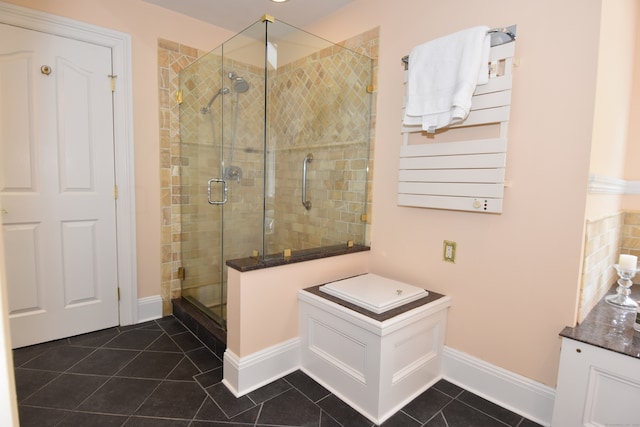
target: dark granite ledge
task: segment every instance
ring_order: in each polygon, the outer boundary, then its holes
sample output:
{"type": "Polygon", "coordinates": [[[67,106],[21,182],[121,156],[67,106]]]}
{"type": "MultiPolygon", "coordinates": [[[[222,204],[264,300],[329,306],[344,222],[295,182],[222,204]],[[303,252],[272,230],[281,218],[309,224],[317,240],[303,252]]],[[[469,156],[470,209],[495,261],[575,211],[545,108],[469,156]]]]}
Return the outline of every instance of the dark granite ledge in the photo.
{"type": "Polygon", "coordinates": [[[444,295],[430,291],[427,296],[380,314],[375,313],[358,306],[345,301],[319,290],[321,285],[317,285],[303,290],[305,291],[330,301],[364,315],[377,321],[383,322],[403,313],[432,302],[444,297],[444,295]]]}
{"type": "MultiPolygon", "coordinates": [[[[635,310],[627,310],[618,308],[607,303],[603,297],[587,316],[583,322],[575,327],[566,327],[561,331],[560,336],[589,344],[605,349],[640,359],[640,332],[633,329],[636,314],[635,310]]],[[[636,301],[640,300],[640,285],[634,284],[631,288],[631,297],[636,301]]],[[[607,295],[614,294],[618,284],[614,284],[607,295]]]]}
{"type": "Polygon", "coordinates": [[[285,258],[282,254],[268,255],[263,258],[256,258],[250,257],[225,261],[227,266],[241,272],[245,272],[284,265],[347,254],[361,252],[370,250],[370,247],[362,245],[356,245],[349,247],[345,244],[311,249],[306,250],[294,251],[290,257],[285,258]]]}

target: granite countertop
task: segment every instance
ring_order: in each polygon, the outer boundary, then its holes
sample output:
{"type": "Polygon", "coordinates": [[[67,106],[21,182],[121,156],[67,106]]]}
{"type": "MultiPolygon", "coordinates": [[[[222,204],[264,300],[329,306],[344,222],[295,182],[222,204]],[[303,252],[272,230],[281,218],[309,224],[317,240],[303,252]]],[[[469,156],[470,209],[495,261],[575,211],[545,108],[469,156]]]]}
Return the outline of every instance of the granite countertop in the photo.
{"type": "Polygon", "coordinates": [[[229,260],[226,261],[226,265],[241,272],[245,272],[295,263],[359,252],[365,251],[369,251],[370,247],[362,245],[356,245],[349,247],[346,244],[342,245],[329,246],[305,250],[294,251],[290,257],[285,257],[281,254],[268,255],[263,258],[257,258],[251,257],[229,260]]]}
{"type": "MultiPolygon", "coordinates": [[[[603,297],[587,316],[583,322],[575,327],[565,327],[559,334],[563,337],[572,339],[640,359],[640,332],[634,330],[633,326],[637,311],[628,309],[621,309],[607,303],[603,297]]],[[[631,297],[636,301],[640,300],[640,285],[634,284],[631,288],[631,297]]],[[[616,283],[606,295],[615,294],[616,283]]]]}

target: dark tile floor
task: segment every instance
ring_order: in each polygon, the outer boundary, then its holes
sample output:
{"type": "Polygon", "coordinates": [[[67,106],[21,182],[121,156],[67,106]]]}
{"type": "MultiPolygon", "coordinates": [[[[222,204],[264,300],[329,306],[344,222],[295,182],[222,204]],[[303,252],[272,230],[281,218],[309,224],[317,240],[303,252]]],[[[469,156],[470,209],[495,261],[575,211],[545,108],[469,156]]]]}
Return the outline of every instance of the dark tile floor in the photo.
{"type": "MultiPolygon", "coordinates": [[[[344,427],[373,426],[369,421],[299,370],[240,398],[235,398],[222,383],[222,349],[213,352],[176,318],[167,317],[131,327],[115,328],[71,338],[15,350],[14,361],[21,426],[145,426],[164,427],[297,426],[344,427]]],[[[422,394],[386,422],[383,426],[473,427],[536,426],[536,424],[443,380],[422,394]]]]}

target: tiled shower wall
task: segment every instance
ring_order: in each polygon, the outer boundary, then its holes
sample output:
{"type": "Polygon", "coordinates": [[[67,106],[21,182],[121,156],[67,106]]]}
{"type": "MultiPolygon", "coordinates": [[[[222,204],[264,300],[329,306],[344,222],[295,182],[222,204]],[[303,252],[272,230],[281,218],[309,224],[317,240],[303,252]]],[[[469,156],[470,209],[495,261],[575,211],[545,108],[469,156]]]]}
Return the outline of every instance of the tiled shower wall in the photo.
{"type": "Polygon", "coordinates": [[[360,50],[364,57],[337,46],[332,46],[278,68],[277,72],[270,81],[270,93],[279,95],[269,99],[269,152],[275,162],[275,193],[267,192],[267,211],[274,220],[273,230],[266,235],[266,249],[267,254],[280,253],[285,249],[307,249],[344,243],[350,240],[363,244],[365,226],[361,218],[364,212],[367,190],[367,163],[369,155],[370,107],[371,97],[366,90],[372,79],[371,51],[377,38],[377,32],[371,32],[367,41],[364,37],[348,43],[351,50],[360,50]],[[313,160],[308,165],[307,198],[312,204],[311,211],[302,207],[302,162],[307,154],[313,154],[313,160]]]}
{"type": "Polygon", "coordinates": [[[161,296],[163,303],[163,315],[171,314],[171,306],[170,299],[180,296],[180,281],[177,276],[177,264],[180,258],[181,228],[181,222],[179,205],[181,204],[179,167],[180,159],[179,134],[179,107],[175,99],[176,92],[179,87],[179,72],[187,66],[195,61],[205,52],[167,40],[159,39],[158,43],[159,89],[160,157],[161,208],[161,296]]]}
{"type": "MultiPolygon", "coordinates": [[[[632,254],[640,257],[640,212],[623,212],[594,221],[586,221],[585,245],[578,317],[578,323],[582,322],[589,312],[616,282],[618,277],[612,266],[617,263],[619,254],[632,254]]],[[[638,276],[633,282],[638,283],[638,276]]]]}
{"type": "Polygon", "coordinates": [[[640,211],[625,211],[624,225],[622,234],[621,253],[634,255],[640,257],[640,211]]]}
{"type": "MultiPolygon", "coordinates": [[[[309,129],[296,129],[296,124],[309,118],[288,115],[283,112],[297,111],[295,105],[274,105],[270,107],[274,115],[269,118],[274,133],[278,135],[278,147],[272,155],[277,156],[278,170],[276,180],[283,189],[288,183],[294,187],[290,192],[300,191],[299,172],[301,160],[309,149],[314,151],[314,160],[309,168],[309,182],[319,183],[317,188],[312,185],[308,189],[309,196],[317,201],[314,208],[342,219],[346,227],[330,226],[339,236],[325,239],[322,235],[327,231],[325,219],[318,219],[315,223],[294,217],[306,213],[294,213],[289,204],[277,202],[276,198],[267,199],[267,211],[277,220],[286,217],[287,227],[277,227],[275,223],[274,232],[267,235],[267,243],[278,240],[280,246],[298,249],[325,245],[337,239],[346,241],[356,230],[350,230],[356,215],[361,216],[366,194],[368,224],[370,221],[372,160],[367,161],[370,170],[367,182],[365,173],[351,172],[354,167],[363,170],[368,158],[366,139],[348,134],[352,125],[343,124],[340,120],[369,120],[369,117],[347,118],[348,113],[335,109],[317,112],[315,125],[309,131],[317,133],[310,136],[305,134],[309,129]],[[339,205],[326,206],[326,198],[316,192],[330,193],[339,205]],[[317,151],[318,146],[331,145],[331,150],[317,151]],[[292,145],[301,139],[305,141],[300,148],[292,145]],[[302,242],[301,236],[317,236],[302,242]]],[[[219,277],[219,270],[212,271],[210,248],[197,246],[188,238],[193,232],[201,236],[218,229],[220,218],[212,218],[213,223],[207,225],[207,230],[193,229],[194,217],[202,213],[203,206],[190,200],[189,190],[197,185],[180,176],[180,168],[207,160],[206,151],[218,149],[215,143],[217,136],[213,135],[205,115],[193,115],[199,123],[183,128],[183,142],[210,141],[204,144],[191,144],[180,149],[180,135],[179,112],[174,93],[179,89],[179,72],[206,53],[167,40],[159,40],[161,166],[160,173],[162,182],[162,299],[164,313],[170,313],[170,299],[181,296],[181,281],[176,274],[181,265],[181,251],[186,250],[187,256],[209,258],[208,266],[187,274],[219,277]]],[[[240,104],[238,121],[243,120],[243,126],[238,126],[233,163],[243,169],[242,180],[229,182],[230,202],[224,209],[231,214],[225,217],[225,230],[230,230],[239,252],[236,255],[230,247],[226,256],[234,258],[248,256],[251,249],[259,249],[240,244],[254,240],[255,226],[246,226],[257,219],[245,218],[240,214],[261,212],[262,206],[255,209],[234,209],[235,204],[261,199],[262,194],[253,195],[247,192],[255,188],[262,189],[262,137],[256,141],[256,135],[261,135],[262,120],[255,120],[264,114],[256,106],[264,105],[245,93],[235,98],[240,104]],[[233,195],[241,185],[244,201],[233,195]],[[252,123],[261,129],[244,125],[252,123]]],[[[278,79],[273,79],[273,84],[290,84],[298,78],[300,84],[310,88],[309,82],[321,78],[325,74],[316,62],[296,63],[278,70],[278,79]]],[[[347,47],[377,59],[378,28],[342,43],[347,47]]],[[[261,71],[225,62],[225,68],[232,68],[260,93],[263,92],[261,71]]],[[[308,90],[302,93],[295,85],[287,97],[278,97],[280,103],[302,97],[312,99],[308,90]]],[[[195,109],[206,104],[219,82],[209,83],[200,100],[196,101],[195,109]]],[[[371,111],[368,151],[373,151],[375,111],[371,111]]],[[[369,105],[354,105],[352,111],[368,111],[369,105]]],[[[376,81],[377,64],[374,58],[372,83],[376,81]]],[[[371,99],[371,108],[375,107],[375,98],[371,99]]],[[[257,218],[261,230],[261,216],[257,218]]],[[[227,160],[230,152],[223,153],[227,160]]],[[[313,96],[323,96],[321,91],[313,96]]],[[[219,108],[217,101],[212,108],[219,108]]]]}

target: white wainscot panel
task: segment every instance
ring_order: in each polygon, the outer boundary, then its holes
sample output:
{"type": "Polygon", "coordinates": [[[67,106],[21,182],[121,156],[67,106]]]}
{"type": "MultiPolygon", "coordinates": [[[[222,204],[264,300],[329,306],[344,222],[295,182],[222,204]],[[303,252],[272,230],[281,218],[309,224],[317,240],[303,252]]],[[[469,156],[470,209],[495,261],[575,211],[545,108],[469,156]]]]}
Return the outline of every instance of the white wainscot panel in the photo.
{"type": "Polygon", "coordinates": [[[353,336],[348,335],[339,329],[315,318],[309,317],[308,330],[309,330],[308,343],[309,350],[315,353],[321,358],[346,374],[363,384],[366,383],[365,373],[368,347],[367,343],[357,339],[353,336]]]}
{"type": "Polygon", "coordinates": [[[592,367],[587,391],[585,418],[585,426],[605,426],[614,425],[627,426],[640,425],[640,413],[632,410],[640,401],[640,382],[631,380],[628,376],[624,376],[598,368],[592,367]],[[611,424],[613,419],[616,424],[611,424]]]}

